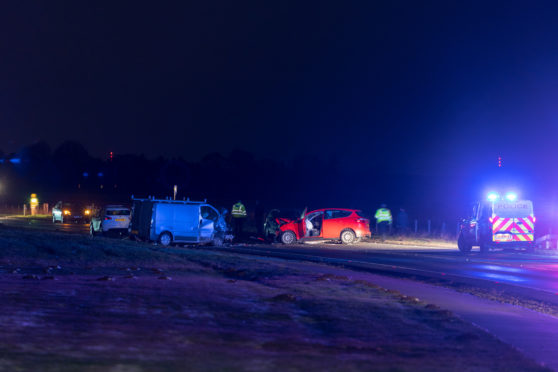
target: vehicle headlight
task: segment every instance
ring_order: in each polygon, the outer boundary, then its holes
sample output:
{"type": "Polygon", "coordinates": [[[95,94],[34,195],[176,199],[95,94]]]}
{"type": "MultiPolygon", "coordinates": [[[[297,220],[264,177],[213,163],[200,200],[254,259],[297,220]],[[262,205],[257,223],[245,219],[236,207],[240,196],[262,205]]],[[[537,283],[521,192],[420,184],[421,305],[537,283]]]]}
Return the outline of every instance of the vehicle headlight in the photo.
{"type": "Polygon", "coordinates": [[[85,215],[90,215],[91,211],[87,209],[86,211],[85,209],[85,213],[84,211],[85,215]]]}
{"type": "Polygon", "coordinates": [[[63,211],[64,215],[69,215],[72,213],[68,210],[65,210],[63,211]]]}

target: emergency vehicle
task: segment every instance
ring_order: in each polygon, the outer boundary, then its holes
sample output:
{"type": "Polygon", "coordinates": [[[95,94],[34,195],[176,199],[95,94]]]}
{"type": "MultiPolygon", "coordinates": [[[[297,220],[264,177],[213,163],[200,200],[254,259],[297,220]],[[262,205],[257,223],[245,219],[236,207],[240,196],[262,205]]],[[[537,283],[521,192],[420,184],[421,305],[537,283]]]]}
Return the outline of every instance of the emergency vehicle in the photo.
{"type": "Polygon", "coordinates": [[[516,193],[508,193],[502,198],[498,193],[490,192],[485,201],[474,203],[472,218],[462,220],[458,242],[458,249],[463,252],[470,252],[473,246],[479,246],[481,252],[487,252],[492,248],[523,248],[529,251],[534,249],[534,234],[536,218],[534,214],[532,200],[518,200],[516,193]]]}

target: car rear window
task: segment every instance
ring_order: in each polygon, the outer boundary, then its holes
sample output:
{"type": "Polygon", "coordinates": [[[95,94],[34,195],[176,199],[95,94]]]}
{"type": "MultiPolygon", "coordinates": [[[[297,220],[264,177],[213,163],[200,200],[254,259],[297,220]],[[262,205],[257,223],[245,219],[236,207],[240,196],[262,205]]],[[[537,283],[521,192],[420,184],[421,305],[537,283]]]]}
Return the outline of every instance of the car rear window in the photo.
{"type": "Polygon", "coordinates": [[[130,215],[130,210],[123,209],[121,210],[108,210],[106,211],[106,215],[111,216],[130,215]]]}
{"type": "Polygon", "coordinates": [[[352,213],[351,211],[335,210],[327,210],[325,213],[325,219],[329,219],[342,218],[350,216],[352,213]]]}

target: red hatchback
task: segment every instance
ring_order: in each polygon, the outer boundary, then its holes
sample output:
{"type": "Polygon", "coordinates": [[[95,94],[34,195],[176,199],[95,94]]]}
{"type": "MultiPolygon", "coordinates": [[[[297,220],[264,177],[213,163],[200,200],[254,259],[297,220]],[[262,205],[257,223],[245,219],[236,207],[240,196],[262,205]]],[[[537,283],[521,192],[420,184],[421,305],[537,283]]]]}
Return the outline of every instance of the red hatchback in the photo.
{"type": "Polygon", "coordinates": [[[288,221],[280,226],[278,232],[282,243],[287,244],[291,244],[301,240],[340,240],[342,243],[349,244],[357,241],[364,237],[370,237],[370,222],[367,218],[363,217],[361,211],[350,209],[333,208],[331,209],[321,209],[303,213],[302,217],[296,220],[288,221]]]}

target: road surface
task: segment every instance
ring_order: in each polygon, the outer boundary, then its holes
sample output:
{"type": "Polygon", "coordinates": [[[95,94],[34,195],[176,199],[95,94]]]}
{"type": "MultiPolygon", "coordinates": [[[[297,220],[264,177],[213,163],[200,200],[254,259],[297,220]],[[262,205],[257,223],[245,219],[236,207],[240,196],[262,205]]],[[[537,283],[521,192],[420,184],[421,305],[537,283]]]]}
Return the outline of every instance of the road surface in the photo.
{"type": "Polygon", "coordinates": [[[23,228],[29,228],[52,231],[58,231],[70,233],[89,234],[89,223],[58,223],[54,224],[50,218],[34,217],[6,216],[4,216],[0,218],[0,223],[6,226],[9,226],[23,228]]]}

